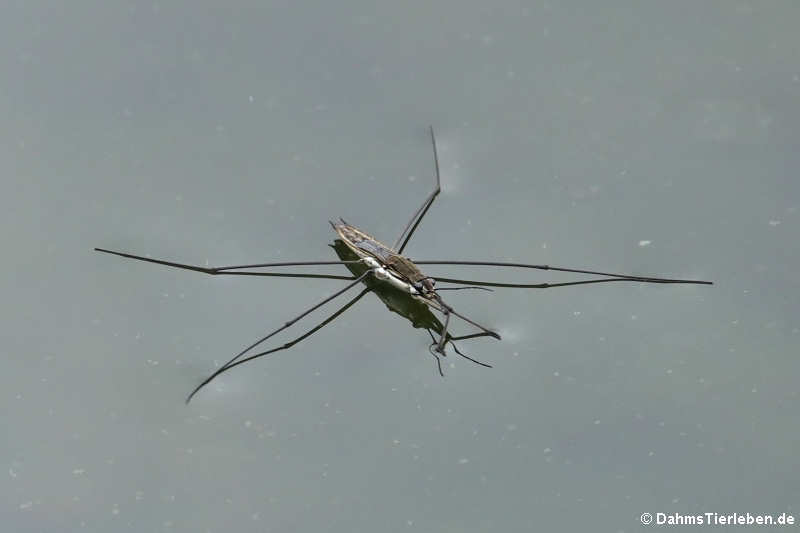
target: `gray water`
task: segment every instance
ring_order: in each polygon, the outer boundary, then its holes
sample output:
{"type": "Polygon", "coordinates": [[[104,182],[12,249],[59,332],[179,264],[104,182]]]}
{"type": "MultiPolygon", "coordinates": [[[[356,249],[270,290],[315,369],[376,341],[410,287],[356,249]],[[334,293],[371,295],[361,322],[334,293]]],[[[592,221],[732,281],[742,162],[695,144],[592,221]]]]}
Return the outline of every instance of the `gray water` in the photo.
{"type": "MultiPolygon", "coordinates": [[[[0,22],[2,238],[0,512],[3,531],[364,531],[641,531],[641,513],[737,513],[798,515],[798,398],[800,166],[800,6],[795,2],[398,2],[212,3],[6,2],[0,22]],[[462,350],[495,366],[488,370],[449,356],[441,379],[427,350],[429,338],[369,295],[332,324],[290,350],[228,372],[185,406],[183,397],[207,374],[241,348],[341,286],[342,281],[211,277],[94,253],[95,245],[202,265],[334,259],[329,219],[341,216],[389,243],[432,187],[433,167],[427,125],[437,128],[443,191],[406,251],[415,259],[511,260],[622,272],[714,280],[714,287],[619,283],[572,288],[449,293],[448,298],[460,311],[499,330],[504,339],[465,341],[462,350]]],[[[430,275],[528,283],[574,279],[549,273],[460,267],[429,267],[430,275]]],[[[321,311],[292,329],[295,336],[326,316],[321,311]]],[[[318,272],[347,273],[336,266],[318,272]]]]}

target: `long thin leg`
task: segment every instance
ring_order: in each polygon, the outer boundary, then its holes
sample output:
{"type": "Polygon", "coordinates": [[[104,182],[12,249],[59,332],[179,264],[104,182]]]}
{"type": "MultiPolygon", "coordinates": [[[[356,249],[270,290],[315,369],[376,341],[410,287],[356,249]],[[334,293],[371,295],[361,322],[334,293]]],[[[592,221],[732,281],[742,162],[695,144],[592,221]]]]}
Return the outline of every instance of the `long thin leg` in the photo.
{"type": "Polygon", "coordinates": [[[280,273],[262,272],[234,271],[229,272],[220,272],[216,275],[249,276],[272,277],[301,278],[312,279],[324,279],[347,280],[351,280],[356,279],[352,276],[344,276],[321,274],[280,273]]]}
{"type": "Polygon", "coordinates": [[[141,261],[153,263],[171,267],[199,272],[211,275],[238,275],[261,276],[294,277],[326,278],[333,279],[353,279],[352,277],[332,276],[316,274],[300,274],[249,272],[239,272],[238,269],[273,267],[298,266],[309,266],[359,263],[359,260],[347,261],[281,262],[219,267],[204,267],[151,258],[132,254],[99,248],[93,250],[100,252],[141,261]]]}
{"type": "Polygon", "coordinates": [[[448,330],[450,319],[451,314],[447,308],[445,308],[445,321],[444,325],[440,334],[440,339],[436,348],[436,351],[440,353],[444,353],[444,345],[446,344],[448,336],[448,330]]]}
{"type": "Polygon", "coordinates": [[[518,268],[524,268],[596,275],[613,277],[650,282],[666,282],[713,285],[712,281],[705,281],[663,278],[610,273],[595,271],[559,267],[555,267],[548,265],[540,265],[506,262],[463,261],[423,260],[412,260],[416,265],[459,265],[482,266],[494,266],[518,268]]]}
{"type": "Polygon", "coordinates": [[[260,268],[286,266],[307,266],[328,265],[353,264],[363,262],[360,260],[350,260],[344,261],[341,260],[337,261],[314,261],[292,262],[263,263],[259,264],[243,265],[216,267],[216,270],[220,273],[226,273],[222,271],[231,271],[252,268],[260,268]]]}
{"type": "Polygon", "coordinates": [[[466,322],[484,331],[487,335],[492,337],[498,340],[501,340],[501,336],[497,333],[481,325],[456,311],[450,306],[449,312],[465,321],[466,322]]]}
{"type": "Polygon", "coordinates": [[[415,212],[394,244],[393,248],[400,254],[405,247],[424,216],[441,190],[439,164],[435,138],[433,127],[429,127],[433,150],[435,168],[436,186],[423,203],[415,212]]]}
{"type": "Polygon", "coordinates": [[[435,290],[440,291],[445,291],[466,290],[482,290],[486,291],[493,292],[492,289],[480,286],[461,286],[459,287],[439,287],[435,290]]]}
{"type": "MultiPolygon", "coordinates": [[[[437,281],[504,287],[525,288],[551,288],[567,286],[609,282],[629,281],[659,283],[686,283],[682,281],[633,278],[606,278],[597,280],[587,280],[574,282],[531,284],[517,284],[484,282],[468,280],[437,279],[437,281]]],[[[444,339],[451,313],[485,332],[474,336],[479,336],[488,335],[500,339],[500,335],[493,331],[460,314],[436,295],[436,300],[439,303],[446,318],[443,334],[436,348],[437,352],[442,353],[443,346],[445,343],[444,339]]]]}
{"type": "Polygon", "coordinates": [[[449,314],[452,314],[483,331],[489,336],[496,338],[498,340],[502,340],[499,334],[483,326],[463,315],[459,313],[448,304],[442,300],[440,296],[436,293],[435,300],[441,307],[440,311],[446,315],[446,320],[449,321],[449,314]]]}
{"type": "Polygon", "coordinates": [[[283,325],[264,336],[241,351],[233,357],[212,374],[196,388],[187,400],[188,401],[195,392],[204,386],[218,375],[234,364],[238,359],[254,348],[278,333],[288,328],[298,321],[312,312],[350,289],[357,284],[368,275],[372,273],[372,270],[368,270],[361,275],[356,279],[343,288],[304,311],[299,315],[283,324],[283,325]]]}
{"type": "Polygon", "coordinates": [[[586,280],[570,282],[530,284],[505,283],[470,280],[466,280],[447,278],[436,278],[437,283],[466,283],[479,286],[494,287],[517,288],[531,288],[542,289],[569,286],[613,282],[633,282],[644,283],[667,284],[684,284],[688,282],[677,280],[664,280],[633,278],[623,278],[607,278],[591,280],[586,280]]]}
{"type": "Polygon", "coordinates": [[[195,388],[186,399],[187,405],[195,394],[217,376],[239,365],[257,358],[265,356],[289,348],[312,335],[332,321],[353,305],[367,293],[372,290],[369,288],[365,288],[356,296],[324,320],[302,335],[286,343],[280,347],[254,354],[240,360],[226,364],[195,388]]]}

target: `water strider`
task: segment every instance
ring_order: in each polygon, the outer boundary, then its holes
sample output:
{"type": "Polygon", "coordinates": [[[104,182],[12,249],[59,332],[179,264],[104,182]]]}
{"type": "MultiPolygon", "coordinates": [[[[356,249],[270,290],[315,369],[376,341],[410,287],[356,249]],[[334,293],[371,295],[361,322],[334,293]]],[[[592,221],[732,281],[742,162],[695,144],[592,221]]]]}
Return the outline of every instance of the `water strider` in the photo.
{"type": "Polygon", "coordinates": [[[491,287],[529,288],[548,288],[587,284],[626,281],[645,283],[712,284],[708,281],[660,278],[520,263],[477,261],[414,261],[403,255],[404,250],[420,223],[441,190],[441,182],[435,136],[431,126],[430,135],[433,149],[436,186],[412,216],[392,246],[387,246],[368,234],[343,220],[330,223],[339,238],[335,240],[333,247],[340,261],[277,262],[219,267],[204,267],[151,258],[100,248],[94,250],[127,258],[214,275],[232,275],[334,279],[351,281],[347,285],[246,347],[201,382],[186,398],[187,404],[196,393],[220,374],[248,361],[290,348],[320,330],[352,306],[367,293],[374,292],[390,309],[411,321],[413,326],[427,330],[432,340],[429,350],[436,360],[439,373],[442,374],[440,355],[444,357],[446,345],[450,344],[458,355],[482,366],[491,366],[466,355],[459,350],[454,342],[478,337],[489,336],[499,340],[499,334],[461,314],[446,303],[439,293],[445,290],[472,289],[487,289],[491,287]],[[601,276],[597,279],[557,283],[519,284],[429,277],[418,266],[428,264],[489,266],[546,270],[601,276]],[[278,347],[254,353],[256,347],[360,283],[366,286],[358,294],[321,322],[298,337],[278,347]],[[277,267],[330,265],[343,263],[353,276],[341,276],[322,274],[261,272],[250,269],[277,267]],[[449,331],[450,319],[454,316],[475,327],[478,332],[454,337],[449,331]],[[437,282],[467,286],[436,288],[437,282]],[[438,319],[432,310],[442,314],[445,322],[438,319]]]}

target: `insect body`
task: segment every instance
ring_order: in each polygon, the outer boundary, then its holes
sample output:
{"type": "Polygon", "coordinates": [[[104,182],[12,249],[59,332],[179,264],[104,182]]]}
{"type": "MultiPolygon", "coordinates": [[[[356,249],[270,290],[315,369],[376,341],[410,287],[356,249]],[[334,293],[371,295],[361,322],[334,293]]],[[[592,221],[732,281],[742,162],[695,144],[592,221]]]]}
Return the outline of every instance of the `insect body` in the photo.
{"type": "Polygon", "coordinates": [[[457,354],[479,365],[490,366],[464,354],[456,345],[455,341],[487,336],[500,340],[500,335],[461,314],[443,300],[439,291],[469,288],[503,287],[537,289],[599,283],[624,282],[675,284],[713,284],[708,281],[673,279],[610,273],[597,271],[530,264],[487,261],[414,261],[403,255],[403,251],[441,189],[441,183],[435,138],[432,127],[430,133],[434,157],[436,186],[415,212],[393,245],[389,247],[368,234],[343,220],[331,224],[339,237],[333,246],[340,260],[267,263],[221,267],[205,267],[174,262],[100,248],[94,250],[127,258],[214,275],[227,275],[334,279],[350,281],[346,286],[301,313],[242,350],[200,383],[187,398],[187,403],[201,389],[222,373],[247,362],[291,347],[312,335],[334,320],[369,292],[373,292],[394,312],[410,320],[414,327],[426,329],[431,338],[430,352],[435,358],[441,375],[440,356],[445,356],[445,345],[451,345],[457,354]],[[436,287],[436,280],[424,274],[418,266],[424,264],[488,266],[560,271],[601,277],[594,279],[567,282],[526,284],[438,278],[440,284],[467,284],[467,287],[436,287]],[[360,283],[367,285],[363,290],[324,320],[301,335],[278,347],[254,353],[255,348],[360,283]],[[255,269],[294,266],[312,266],[342,264],[352,272],[352,277],[324,274],[291,273],[263,271],[255,269]],[[477,328],[477,332],[455,337],[448,331],[452,315],[477,328]],[[443,323],[430,310],[443,314],[443,323]]]}
{"type": "Polygon", "coordinates": [[[425,276],[413,262],[359,229],[341,220],[341,223],[329,222],[341,238],[343,242],[361,258],[372,257],[405,281],[410,284],[414,295],[429,295],[434,294],[434,286],[435,282],[432,278],[425,276]]]}
{"type": "MultiPolygon", "coordinates": [[[[394,286],[408,291],[411,296],[438,310],[445,315],[445,323],[438,342],[434,342],[436,353],[445,355],[444,348],[447,341],[447,331],[451,313],[478,328],[486,335],[501,339],[498,334],[462,315],[446,304],[435,290],[435,280],[423,274],[414,262],[355,227],[342,220],[340,224],[330,222],[344,243],[370,267],[377,278],[388,282],[394,286]]],[[[437,362],[441,374],[441,367],[437,356],[437,362]]]]}

